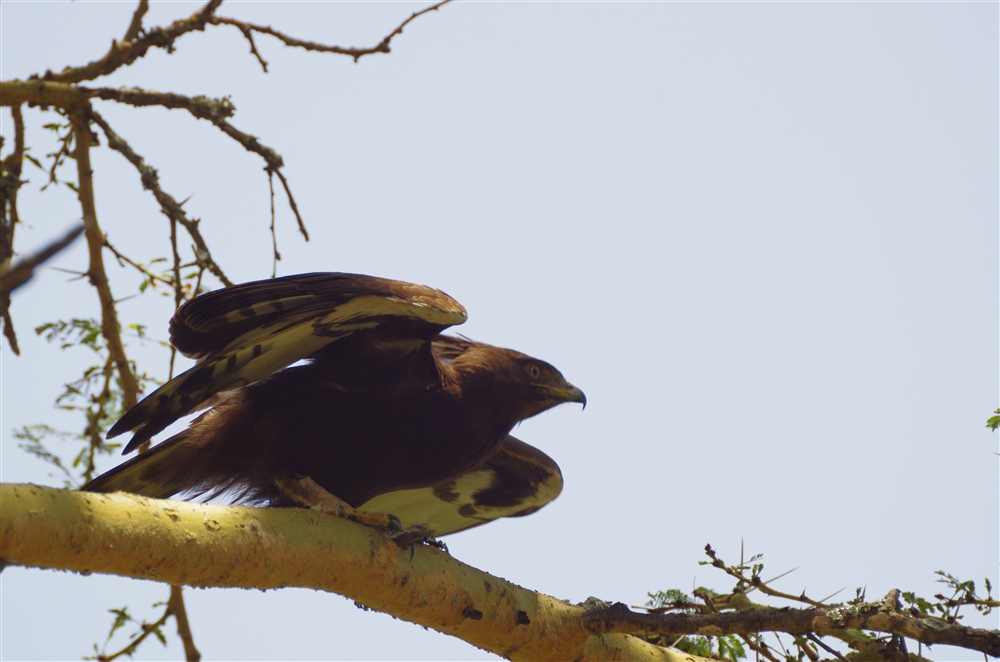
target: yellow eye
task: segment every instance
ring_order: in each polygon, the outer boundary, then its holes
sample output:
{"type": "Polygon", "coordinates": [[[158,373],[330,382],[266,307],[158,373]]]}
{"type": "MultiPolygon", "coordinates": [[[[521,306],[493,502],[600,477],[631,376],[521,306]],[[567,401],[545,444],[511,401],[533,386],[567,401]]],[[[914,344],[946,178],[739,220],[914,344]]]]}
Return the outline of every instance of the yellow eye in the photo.
{"type": "Polygon", "coordinates": [[[537,381],[541,376],[541,371],[538,365],[534,364],[530,364],[527,369],[530,378],[537,381]]]}

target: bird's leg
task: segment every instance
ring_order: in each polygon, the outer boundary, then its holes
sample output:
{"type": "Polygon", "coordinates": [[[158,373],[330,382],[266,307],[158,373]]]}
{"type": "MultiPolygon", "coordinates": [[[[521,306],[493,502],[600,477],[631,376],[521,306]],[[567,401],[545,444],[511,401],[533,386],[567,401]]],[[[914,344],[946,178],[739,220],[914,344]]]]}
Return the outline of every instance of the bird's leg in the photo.
{"type": "Polygon", "coordinates": [[[375,528],[389,532],[399,531],[401,527],[399,520],[394,516],[383,513],[358,510],[325,489],[307,475],[295,478],[278,478],[275,482],[276,487],[283,496],[301,505],[335,516],[347,519],[375,528]]]}
{"type": "Polygon", "coordinates": [[[410,527],[404,530],[397,516],[385,513],[360,510],[353,507],[321,486],[308,476],[293,478],[278,478],[275,482],[278,491],[285,497],[303,506],[324,512],[331,515],[344,518],[385,532],[389,537],[402,546],[421,540],[429,535],[429,531],[424,527],[410,527]]]}

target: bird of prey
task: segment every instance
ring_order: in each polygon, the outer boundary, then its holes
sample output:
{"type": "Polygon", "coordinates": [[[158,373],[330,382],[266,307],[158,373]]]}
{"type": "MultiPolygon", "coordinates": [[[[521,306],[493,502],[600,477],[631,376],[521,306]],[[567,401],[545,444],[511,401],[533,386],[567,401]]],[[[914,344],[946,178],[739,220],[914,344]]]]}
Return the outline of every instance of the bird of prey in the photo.
{"type": "Polygon", "coordinates": [[[126,413],[108,432],[110,438],[132,430],[134,435],[123,451],[128,454],[184,415],[211,406],[183,431],[83,486],[93,492],[126,491],[150,497],[228,495],[240,504],[311,507],[398,534],[401,529],[442,536],[503,517],[531,514],[558,496],[563,484],[559,468],[547,455],[508,434],[517,423],[563,402],[586,403],[586,397],[551,365],[515,351],[442,334],[443,329],[466,321],[466,310],[446,293],[424,286],[356,274],[311,273],[249,283],[202,295],[180,307],[170,322],[170,341],[181,353],[198,360],[195,366],[159,388],[126,413]]]}

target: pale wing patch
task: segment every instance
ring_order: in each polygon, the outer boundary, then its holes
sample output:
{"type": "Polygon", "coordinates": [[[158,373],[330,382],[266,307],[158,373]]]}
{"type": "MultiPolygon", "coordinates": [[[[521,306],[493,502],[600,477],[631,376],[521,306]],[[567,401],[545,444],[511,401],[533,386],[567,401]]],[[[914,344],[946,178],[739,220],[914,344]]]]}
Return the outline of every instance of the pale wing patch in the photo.
{"type": "Polygon", "coordinates": [[[528,495],[520,496],[516,502],[508,505],[485,505],[475,496],[487,490],[503,489],[503,475],[487,465],[440,485],[432,487],[400,490],[377,496],[361,505],[360,510],[390,513],[398,517],[404,527],[425,525],[437,536],[448,535],[501,518],[523,516],[535,512],[552,501],[560,494],[563,484],[561,476],[557,471],[548,475],[534,486],[534,491],[528,495]]]}

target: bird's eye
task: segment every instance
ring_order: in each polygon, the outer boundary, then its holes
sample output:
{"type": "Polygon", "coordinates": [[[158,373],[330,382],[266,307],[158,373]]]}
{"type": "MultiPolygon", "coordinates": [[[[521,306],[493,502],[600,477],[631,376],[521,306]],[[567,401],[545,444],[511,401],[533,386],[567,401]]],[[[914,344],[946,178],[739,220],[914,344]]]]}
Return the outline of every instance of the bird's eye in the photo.
{"type": "Polygon", "coordinates": [[[538,365],[534,364],[530,364],[527,369],[529,376],[532,380],[536,380],[540,379],[541,375],[541,370],[538,365]]]}

